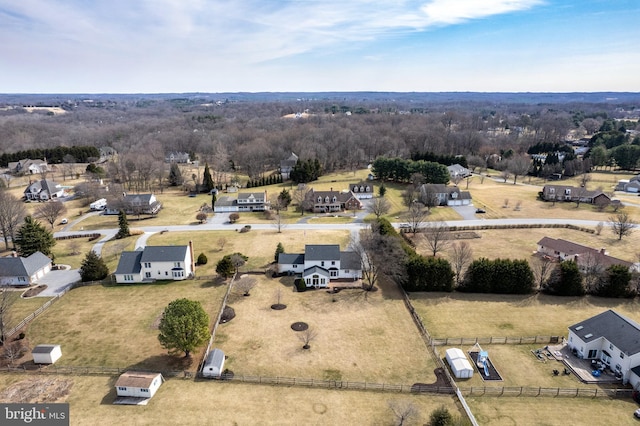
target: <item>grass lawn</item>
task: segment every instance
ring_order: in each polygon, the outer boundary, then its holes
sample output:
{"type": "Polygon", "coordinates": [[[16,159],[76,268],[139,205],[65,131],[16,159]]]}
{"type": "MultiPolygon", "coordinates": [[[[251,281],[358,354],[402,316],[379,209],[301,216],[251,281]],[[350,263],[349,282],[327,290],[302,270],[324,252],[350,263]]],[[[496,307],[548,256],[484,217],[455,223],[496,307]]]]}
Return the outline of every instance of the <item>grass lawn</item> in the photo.
{"type": "Polygon", "coordinates": [[[454,337],[471,337],[567,336],[567,327],[609,309],[613,309],[635,321],[640,321],[640,306],[635,300],[601,298],[592,296],[578,297],[563,297],[538,294],[525,296],[519,295],[490,295],[457,293],[409,293],[414,307],[422,319],[423,323],[432,336],[437,338],[454,337]]]}
{"type": "Polygon", "coordinates": [[[51,298],[41,297],[24,298],[20,297],[24,290],[18,290],[10,292],[13,298],[14,296],[14,301],[11,307],[9,318],[9,329],[19,323],[25,318],[46,303],[51,298]]]}
{"type": "MultiPolygon", "coordinates": [[[[575,203],[558,202],[553,205],[553,203],[540,201],[536,198],[545,183],[541,182],[539,186],[526,184],[513,185],[512,181],[507,183],[497,182],[486,177],[483,183],[476,179],[469,187],[475,206],[485,208],[486,212],[483,216],[488,219],[507,218],[577,218],[585,220],[598,220],[607,222],[612,213],[611,209],[600,212],[591,205],[582,203],[578,209],[575,203]],[[519,209],[515,208],[520,203],[519,209]],[[506,201],[509,201],[505,208],[506,201]]],[[[626,211],[636,218],[640,217],[640,213],[636,207],[627,207],[626,211]]],[[[552,183],[564,185],[571,185],[576,183],[563,181],[552,183]]],[[[597,185],[589,184],[588,189],[595,189],[597,185]]]]}
{"type": "Polygon", "coordinates": [[[291,278],[273,279],[262,277],[249,298],[234,294],[229,303],[235,310],[237,317],[219,327],[214,344],[229,357],[225,366],[238,375],[261,375],[398,384],[435,383],[433,371],[436,367],[408,314],[395,287],[383,285],[380,291],[367,294],[360,290],[344,290],[337,294],[328,294],[323,290],[311,290],[301,293],[293,291],[291,278]],[[303,321],[318,333],[308,350],[302,349],[303,343],[297,338],[302,333],[291,330],[291,323],[303,321]],[[288,307],[279,311],[269,308],[275,302],[278,289],[282,292],[281,302],[288,307]]]}
{"type": "Polygon", "coordinates": [[[637,425],[638,421],[633,416],[633,412],[638,407],[637,403],[626,399],[590,398],[546,398],[504,397],[500,398],[484,397],[467,397],[466,400],[479,424],[495,426],[530,425],[562,426],[569,424],[577,425],[598,424],[637,425]]]}
{"type": "Polygon", "coordinates": [[[197,267],[197,274],[201,276],[215,274],[216,264],[224,255],[239,252],[249,257],[246,265],[242,267],[240,271],[259,270],[264,270],[270,266],[274,259],[277,243],[281,242],[288,253],[304,252],[304,244],[339,244],[343,250],[348,246],[350,235],[348,231],[323,231],[317,230],[301,231],[284,229],[281,234],[274,229],[270,231],[251,231],[244,233],[233,231],[179,232],[169,232],[162,234],[155,234],[149,238],[148,245],[186,245],[189,240],[193,240],[195,257],[204,252],[208,259],[207,265],[197,267]],[[224,240],[224,248],[220,250],[221,240],[224,240]]]}
{"type": "Polygon", "coordinates": [[[75,239],[57,240],[55,245],[52,249],[57,264],[69,265],[73,268],[80,268],[81,265],[86,255],[93,247],[99,239],[90,242],[88,238],[73,238],[75,239]]]}
{"type": "Polygon", "coordinates": [[[415,406],[419,414],[406,424],[426,424],[432,411],[441,406],[446,406],[453,415],[459,415],[453,398],[445,396],[398,394],[371,392],[278,387],[232,383],[170,379],[164,383],[147,406],[121,406],[112,404],[115,394],[114,386],[116,378],[97,376],[51,376],[4,374],[0,376],[0,390],[24,380],[48,380],[54,378],[60,381],[68,380],[72,382],[68,394],[58,401],[70,403],[70,425],[112,425],[116,424],[161,425],[173,424],[188,425],[277,424],[282,425],[317,424],[359,424],[363,425],[394,424],[394,416],[388,404],[395,402],[409,403],[415,406]]]}
{"type": "MultiPolygon", "coordinates": [[[[474,259],[482,257],[491,259],[500,258],[523,259],[531,259],[532,255],[537,249],[537,242],[545,236],[567,240],[594,248],[605,248],[610,255],[625,260],[635,262],[635,257],[640,245],[640,231],[633,232],[630,236],[619,240],[613,235],[609,228],[605,227],[600,235],[592,234],[580,231],[561,228],[522,228],[474,231],[482,238],[458,240],[466,242],[472,247],[474,259]]],[[[415,238],[417,251],[424,255],[431,255],[430,250],[423,234],[418,233],[415,238]]],[[[446,249],[438,255],[445,257],[450,257],[450,249],[446,249]]],[[[406,235],[413,238],[411,233],[406,235]]]]}
{"type": "Polygon", "coordinates": [[[135,235],[122,239],[113,240],[106,242],[103,246],[101,256],[105,262],[111,273],[115,272],[119,261],[121,252],[126,251],[133,251],[135,248],[135,243],[139,236],[135,235]]]}
{"type": "MultiPolygon", "coordinates": [[[[200,301],[212,320],[217,316],[222,298],[226,290],[225,286],[216,286],[205,280],[188,280],[180,282],[160,283],[151,285],[103,286],[82,287],[69,292],[29,325],[27,336],[32,343],[53,342],[62,346],[64,354],[60,364],[67,365],[107,366],[124,368],[131,367],[166,370],[171,369],[182,369],[182,359],[178,357],[169,357],[158,341],[157,320],[168,303],[180,297],[200,301]]],[[[194,365],[189,367],[195,369],[203,348],[193,354],[194,365]]]]}

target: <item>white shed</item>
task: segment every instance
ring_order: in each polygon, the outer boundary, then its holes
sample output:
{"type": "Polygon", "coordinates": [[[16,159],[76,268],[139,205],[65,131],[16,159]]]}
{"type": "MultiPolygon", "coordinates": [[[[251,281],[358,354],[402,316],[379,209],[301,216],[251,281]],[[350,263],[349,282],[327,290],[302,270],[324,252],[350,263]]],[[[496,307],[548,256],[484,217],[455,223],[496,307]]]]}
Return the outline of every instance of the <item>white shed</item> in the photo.
{"type": "Polygon", "coordinates": [[[130,371],[122,374],[118,379],[115,385],[116,391],[118,397],[152,398],[164,380],[163,376],[159,373],[141,372],[130,371]]]}
{"type": "Polygon", "coordinates": [[[53,364],[60,358],[62,354],[60,345],[41,344],[33,348],[32,353],[33,360],[35,364],[53,364]]]}
{"type": "Polygon", "coordinates": [[[223,351],[219,349],[215,349],[207,355],[204,363],[202,373],[204,377],[209,377],[220,378],[224,368],[225,356],[223,351]]]}
{"type": "Polygon", "coordinates": [[[456,378],[471,378],[473,375],[473,369],[471,365],[466,356],[462,350],[458,348],[451,348],[446,351],[445,357],[451,368],[453,373],[456,378]]]}

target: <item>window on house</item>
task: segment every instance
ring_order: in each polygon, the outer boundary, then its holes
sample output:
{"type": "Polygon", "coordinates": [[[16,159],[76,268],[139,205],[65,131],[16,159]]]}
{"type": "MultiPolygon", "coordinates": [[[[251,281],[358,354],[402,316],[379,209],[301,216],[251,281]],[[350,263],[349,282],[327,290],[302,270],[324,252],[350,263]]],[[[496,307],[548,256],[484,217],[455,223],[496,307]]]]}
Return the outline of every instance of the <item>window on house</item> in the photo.
{"type": "Polygon", "coordinates": [[[609,345],[609,349],[612,350],[613,350],[613,344],[610,343],[609,345]]]}
{"type": "Polygon", "coordinates": [[[325,266],[325,262],[323,261],[321,261],[321,266],[325,266]]]}
{"type": "Polygon", "coordinates": [[[338,199],[334,196],[332,199],[332,201],[334,204],[337,200],[338,199]]]}
{"type": "Polygon", "coordinates": [[[334,265],[335,265],[335,261],[331,261],[331,264],[334,265]]]}
{"type": "Polygon", "coordinates": [[[337,277],[338,275],[338,271],[333,270],[331,271],[330,272],[331,277],[337,277]]]}
{"type": "Polygon", "coordinates": [[[125,391],[128,389],[125,387],[118,387],[118,390],[125,391]]]}
{"type": "Polygon", "coordinates": [[[620,352],[620,359],[624,359],[624,353],[620,352]]]}
{"type": "Polygon", "coordinates": [[[320,197],[318,197],[318,201],[317,199],[318,203],[320,203],[322,202],[322,198],[320,197]]]}
{"type": "Polygon", "coordinates": [[[147,389],[143,389],[145,388],[141,389],[141,392],[149,392],[149,390],[147,389]]]}
{"type": "Polygon", "coordinates": [[[149,272],[145,272],[145,277],[147,278],[151,278],[151,273],[149,272]]]}
{"type": "Polygon", "coordinates": [[[181,263],[179,262],[174,262],[174,267],[179,267],[177,268],[181,267],[181,263]]]}
{"type": "Polygon", "coordinates": [[[151,263],[149,262],[145,262],[144,265],[145,268],[151,268],[151,263]]]}
{"type": "Polygon", "coordinates": [[[550,194],[554,194],[555,192],[555,188],[549,188],[549,192],[550,194]]]}
{"type": "Polygon", "coordinates": [[[168,271],[165,271],[165,276],[168,276],[168,271]]]}

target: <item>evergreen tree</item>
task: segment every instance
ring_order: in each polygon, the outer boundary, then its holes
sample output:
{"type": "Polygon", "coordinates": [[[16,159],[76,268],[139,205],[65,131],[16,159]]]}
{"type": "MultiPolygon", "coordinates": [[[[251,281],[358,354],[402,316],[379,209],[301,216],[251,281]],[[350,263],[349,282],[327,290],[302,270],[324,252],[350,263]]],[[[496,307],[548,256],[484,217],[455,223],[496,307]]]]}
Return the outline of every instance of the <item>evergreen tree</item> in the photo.
{"type": "Polygon", "coordinates": [[[119,230],[115,237],[118,239],[127,237],[131,234],[130,233],[128,222],[126,214],[124,210],[120,210],[118,216],[119,230]]]}
{"type": "Polygon", "coordinates": [[[204,253],[200,253],[197,259],[197,264],[200,265],[204,265],[208,263],[208,259],[206,255],[204,253]]]}
{"type": "Polygon", "coordinates": [[[212,206],[212,211],[215,211],[215,205],[217,201],[217,197],[215,191],[212,195],[212,203],[211,208],[212,206]]]}
{"type": "Polygon", "coordinates": [[[168,177],[168,181],[170,186],[178,186],[183,184],[184,180],[182,176],[181,172],[177,164],[176,163],[172,163],[170,167],[169,175],[168,177]]]}
{"type": "Polygon", "coordinates": [[[380,186],[379,191],[379,195],[380,197],[384,197],[386,193],[387,189],[383,182],[380,186]]]}
{"type": "Polygon", "coordinates": [[[403,284],[403,288],[408,291],[442,291],[449,292],[453,291],[454,285],[454,273],[449,262],[446,259],[434,257],[425,257],[418,255],[412,255],[406,265],[407,270],[406,279],[403,284]]]}
{"type": "Polygon", "coordinates": [[[27,257],[36,252],[39,251],[47,256],[52,256],[51,249],[56,243],[52,233],[31,216],[26,216],[23,225],[18,229],[15,240],[15,244],[18,254],[23,257],[27,257]]]}
{"type": "Polygon", "coordinates": [[[278,196],[281,206],[285,209],[290,205],[292,201],[292,197],[290,193],[287,189],[283,189],[279,195],[278,196]]]}
{"type": "Polygon", "coordinates": [[[209,319],[200,302],[186,299],[176,299],[166,307],[161,318],[159,328],[160,333],[158,338],[162,346],[170,351],[168,352],[173,355],[181,352],[185,352],[185,357],[189,357],[190,353],[205,342],[209,336],[209,319]]]}
{"type": "Polygon", "coordinates": [[[203,182],[202,182],[205,192],[210,192],[215,187],[213,179],[209,168],[208,163],[205,163],[205,166],[203,178],[203,182]]]}
{"type": "Polygon", "coordinates": [[[82,282],[97,281],[102,280],[108,276],[109,272],[108,268],[105,263],[103,259],[96,254],[93,250],[88,252],[83,261],[80,270],[80,274],[82,282]]]}
{"type": "Polygon", "coordinates": [[[275,262],[278,262],[279,255],[280,253],[284,253],[285,251],[283,244],[280,242],[279,242],[276,249],[274,258],[275,262]]]}
{"type": "Polygon", "coordinates": [[[632,277],[632,275],[627,266],[622,265],[612,265],[606,269],[606,275],[602,280],[596,291],[596,295],[603,297],[611,297],[615,298],[634,297],[636,293],[628,287],[632,277]]]}
{"type": "Polygon", "coordinates": [[[216,264],[216,272],[224,278],[228,278],[233,276],[235,272],[235,267],[231,259],[231,255],[226,255],[216,264]]]}
{"type": "Polygon", "coordinates": [[[562,261],[552,273],[552,275],[545,286],[543,290],[546,293],[561,296],[581,296],[585,294],[585,288],[583,284],[583,280],[577,263],[573,261],[562,261]]]}

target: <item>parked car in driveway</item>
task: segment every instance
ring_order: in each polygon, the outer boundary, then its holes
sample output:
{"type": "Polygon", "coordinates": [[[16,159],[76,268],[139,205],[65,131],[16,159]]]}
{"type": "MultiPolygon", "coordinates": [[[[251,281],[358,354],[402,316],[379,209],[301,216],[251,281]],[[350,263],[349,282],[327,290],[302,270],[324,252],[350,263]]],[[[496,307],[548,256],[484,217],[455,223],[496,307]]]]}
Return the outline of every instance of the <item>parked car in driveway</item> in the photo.
{"type": "Polygon", "coordinates": [[[635,410],[634,415],[634,417],[640,419],[640,407],[639,409],[635,410]]]}
{"type": "Polygon", "coordinates": [[[486,210],[481,208],[477,208],[479,209],[476,209],[476,214],[481,214],[486,213],[486,210]]]}
{"type": "Polygon", "coordinates": [[[68,219],[67,218],[63,218],[60,223],[61,224],[63,225],[68,223],[68,219]]]}

